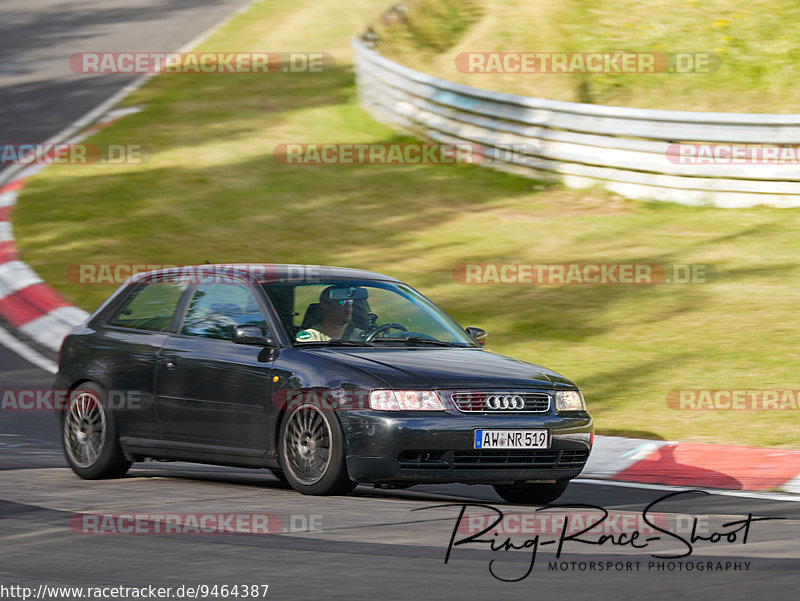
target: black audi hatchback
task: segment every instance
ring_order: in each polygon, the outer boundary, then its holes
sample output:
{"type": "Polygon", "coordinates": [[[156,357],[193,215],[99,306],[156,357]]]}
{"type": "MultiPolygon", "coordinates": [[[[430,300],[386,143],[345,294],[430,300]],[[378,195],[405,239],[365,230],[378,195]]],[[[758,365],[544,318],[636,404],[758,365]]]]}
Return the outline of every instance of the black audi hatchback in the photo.
{"type": "Polygon", "coordinates": [[[486,350],[484,330],[461,327],[433,303],[407,285],[390,277],[360,270],[314,266],[245,264],[236,266],[208,265],[150,271],[132,277],[62,343],[55,388],[70,391],[68,407],[60,413],[65,455],[72,469],[84,479],[119,477],[135,462],[149,458],[269,469],[304,494],[345,494],[360,482],[390,487],[452,482],[493,485],[502,498],[513,503],[546,503],[558,498],[587,462],[593,440],[593,424],[576,384],[549,369],[486,350]]]}

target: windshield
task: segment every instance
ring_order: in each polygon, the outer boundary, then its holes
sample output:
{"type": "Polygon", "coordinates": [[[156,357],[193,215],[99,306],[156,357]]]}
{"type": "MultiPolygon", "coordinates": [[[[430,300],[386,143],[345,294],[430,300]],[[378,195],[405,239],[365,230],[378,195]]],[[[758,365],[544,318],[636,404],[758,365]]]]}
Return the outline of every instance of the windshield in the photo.
{"type": "Polygon", "coordinates": [[[289,335],[296,345],[350,345],[367,346],[392,345],[419,346],[456,346],[473,347],[478,346],[456,323],[432,303],[408,286],[389,282],[350,280],[324,283],[267,284],[263,287],[276,308],[289,335]]]}

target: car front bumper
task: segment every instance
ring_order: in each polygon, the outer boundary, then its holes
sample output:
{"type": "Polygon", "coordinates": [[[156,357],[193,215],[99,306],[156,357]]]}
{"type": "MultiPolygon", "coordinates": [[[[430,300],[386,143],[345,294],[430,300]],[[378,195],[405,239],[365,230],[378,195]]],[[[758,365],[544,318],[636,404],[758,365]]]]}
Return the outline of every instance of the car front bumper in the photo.
{"type": "Polygon", "coordinates": [[[572,479],[579,475],[591,451],[592,418],[586,412],[576,412],[565,415],[546,414],[484,415],[468,415],[452,411],[431,415],[358,411],[340,413],[339,418],[346,440],[346,460],[350,478],[358,482],[481,483],[505,483],[521,481],[547,481],[572,479]],[[479,450],[474,448],[475,429],[521,429],[546,427],[550,432],[550,447],[546,449],[516,450],[479,450]]]}

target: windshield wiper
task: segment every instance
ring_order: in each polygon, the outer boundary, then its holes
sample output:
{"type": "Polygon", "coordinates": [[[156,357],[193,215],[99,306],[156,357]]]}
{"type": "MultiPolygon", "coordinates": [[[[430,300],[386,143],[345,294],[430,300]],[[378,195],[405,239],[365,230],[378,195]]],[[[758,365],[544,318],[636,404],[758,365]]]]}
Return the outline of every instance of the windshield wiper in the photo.
{"type": "Polygon", "coordinates": [[[371,342],[393,342],[423,344],[430,344],[436,346],[467,348],[463,345],[442,341],[437,339],[418,336],[411,336],[406,338],[376,338],[371,342]]]}
{"type": "Polygon", "coordinates": [[[310,341],[306,342],[300,341],[295,341],[295,346],[301,346],[303,347],[312,345],[327,346],[350,346],[357,347],[374,346],[371,342],[334,339],[331,340],[323,341],[310,341]]]}

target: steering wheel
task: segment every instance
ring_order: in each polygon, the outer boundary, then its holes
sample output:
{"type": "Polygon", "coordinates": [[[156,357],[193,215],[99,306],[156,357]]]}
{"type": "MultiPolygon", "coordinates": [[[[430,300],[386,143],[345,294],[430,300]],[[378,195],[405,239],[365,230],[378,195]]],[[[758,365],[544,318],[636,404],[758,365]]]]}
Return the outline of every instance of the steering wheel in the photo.
{"type": "Polygon", "coordinates": [[[407,328],[400,324],[396,323],[387,323],[378,327],[367,335],[365,339],[366,343],[367,342],[373,341],[378,335],[391,330],[392,329],[397,329],[403,331],[408,331],[407,328]]]}

